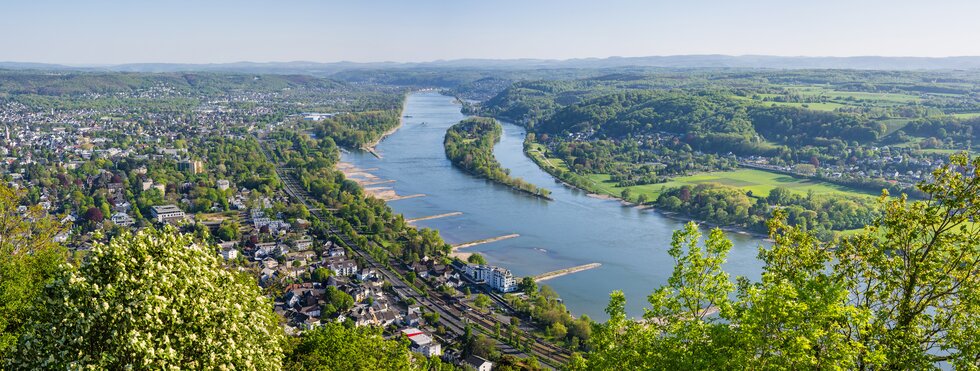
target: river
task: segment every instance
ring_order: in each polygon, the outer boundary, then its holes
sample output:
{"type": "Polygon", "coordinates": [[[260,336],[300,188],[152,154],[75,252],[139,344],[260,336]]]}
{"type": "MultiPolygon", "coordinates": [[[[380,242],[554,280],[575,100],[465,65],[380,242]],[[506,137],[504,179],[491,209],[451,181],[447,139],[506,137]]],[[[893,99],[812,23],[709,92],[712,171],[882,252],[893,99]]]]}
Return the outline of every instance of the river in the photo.
{"type": "MultiPolygon", "coordinates": [[[[451,97],[431,92],[416,92],[408,97],[402,127],[375,147],[382,159],[360,150],[344,154],[342,160],[384,179],[395,180],[390,185],[401,195],[422,194],[427,196],[389,202],[391,208],[409,218],[457,212],[463,215],[417,222],[417,226],[437,229],[448,243],[452,244],[517,233],[520,237],[472,247],[464,251],[482,253],[491,264],[509,268],[517,277],[535,275],[563,268],[596,262],[602,264],[598,268],[559,277],[543,282],[556,290],[574,315],[586,314],[596,320],[604,320],[608,317],[604,312],[610,291],[621,290],[627,294],[627,310],[631,316],[640,316],[648,295],[656,288],[666,283],[675,263],[667,253],[673,230],[682,228],[683,222],[657,213],[624,206],[618,201],[591,197],[582,191],[561,185],[523,154],[524,128],[503,122],[503,136],[494,151],[498,161],[514,175],[552,191],[553,201],[545,201],[470,175],[454,167],[445,156],[442,143],[446,129],[465,118],[451,97]]],[[[761,240],[744,234],[728,233],[734,244],[725,267],[733,279],[741,275],[757,281],[762,264],[756,258],[761,240]]]]}

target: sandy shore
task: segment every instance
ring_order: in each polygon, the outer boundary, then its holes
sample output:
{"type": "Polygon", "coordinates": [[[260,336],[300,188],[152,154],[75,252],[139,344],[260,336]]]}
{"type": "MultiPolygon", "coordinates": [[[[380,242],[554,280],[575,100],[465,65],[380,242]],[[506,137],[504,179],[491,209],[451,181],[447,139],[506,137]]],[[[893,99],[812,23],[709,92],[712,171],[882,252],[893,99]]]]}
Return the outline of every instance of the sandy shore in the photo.
{"type": "MultiPolygon", "coordinates": [[[[587,193],[587,196],[599,199],[608,200],[619,200],[621,199],[613,196],[602,194],[591,193],[587,193]]],[[[573,186],[569,185],[571,187],[576,188],[578,188],[573,186]]]]}
{"type": "Polygon", "coordinates": [[[455,251],[449,254],[450,258],[457,258],[465,262],[469,257],[473,255],[473,253],[471,252],[463,252],[455,251]]]}
{"type": "Polygon", "coordinates": [[[404,197],[398,194],[395,190],[387,186],[378,186],[387,182],[387,181],[372,174],[363,169],[358,168],[352,164],[344,162],[338,162],[335,168],[343,173],[346,178],[353,181],[358,184],[366,195],[372,196],[386,201],[400,199],[404,197]]]}

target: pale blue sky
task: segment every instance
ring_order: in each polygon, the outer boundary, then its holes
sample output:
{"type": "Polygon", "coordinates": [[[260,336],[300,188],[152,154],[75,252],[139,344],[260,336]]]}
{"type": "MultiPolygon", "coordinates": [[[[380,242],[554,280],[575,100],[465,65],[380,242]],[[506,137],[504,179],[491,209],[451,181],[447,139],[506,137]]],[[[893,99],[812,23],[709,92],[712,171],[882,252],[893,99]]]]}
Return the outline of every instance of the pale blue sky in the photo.
{"type": "Polygon", "coordinates": [[[693,54],[843,56],[868,55],[901,56],[980,56],[980,0],[814,0],[810,1],[776,0],[605,0],[589,1],[573,0],[433,1],[429,0],[347,1],[156,0],[152,1],[4,0],[0,7],[0,61],[41,62],[75,64],[105,64],[145,62],[215,63],[241,61],[424,61],[465,58],[565,58],[693,54]]]}

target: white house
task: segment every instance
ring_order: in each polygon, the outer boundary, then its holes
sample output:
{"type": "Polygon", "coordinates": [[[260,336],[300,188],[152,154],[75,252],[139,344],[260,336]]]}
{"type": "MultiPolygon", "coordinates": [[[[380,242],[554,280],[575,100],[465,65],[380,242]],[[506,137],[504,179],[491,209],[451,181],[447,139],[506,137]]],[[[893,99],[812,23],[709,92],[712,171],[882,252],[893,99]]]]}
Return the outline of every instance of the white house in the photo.
{"type": "Polygon", "coordinates": [[[515,291],[517,288],[517,282],[509,270],[499,267],[493,267],[490,277],[489,284],[494,289],[505,293],[515,291]]]}
{"type": "Polygon", "coordinates": [[[472,367],[478,371],[492,371],[492,362],[489,361],[481,357],[473,355],[470,355],[464,359],[464,363],[472,367]]]}
{"type": "Polygon", "coordinates": [[[158,206],[151,206],[151,215],[157,222],[161,222],[176,220],[183,220],[186,214],[175,205],[160,205],[158,206]]]}
{"type": "Polygon", "coordinates": [[[441,345],[430,336],[417,328],[407,328],[400,331],[409,339],[411,343],[410,349],[427,357],[439,356],[442,354],[441,345]]]}
{"type": "Polygon", "coordinates": [[[237,258],[238,256],[238,250],[233,247],[228,247],[230,248],[223,248],[221,251],[220,255],[226,260],[233,260],[237,258]]]}
{"type": "Polygon", "coordinates": [[[466,274],[474,281],[480,283],[486,282],[489,278],[491,270],[491,267],[486,265],[466,265],[466,274]]]}

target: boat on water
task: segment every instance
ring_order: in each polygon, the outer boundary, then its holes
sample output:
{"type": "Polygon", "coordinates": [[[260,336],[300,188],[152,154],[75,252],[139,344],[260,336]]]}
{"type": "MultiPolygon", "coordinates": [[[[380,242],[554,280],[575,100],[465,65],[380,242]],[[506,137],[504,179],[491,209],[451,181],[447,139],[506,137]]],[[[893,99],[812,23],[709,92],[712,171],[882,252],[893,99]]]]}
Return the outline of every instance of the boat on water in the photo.
{"type": "Polygon", "coordinates": [[[414,117],[410,115],[407,115],[403,116],[403,118],[412,118],[414,117]]]}

